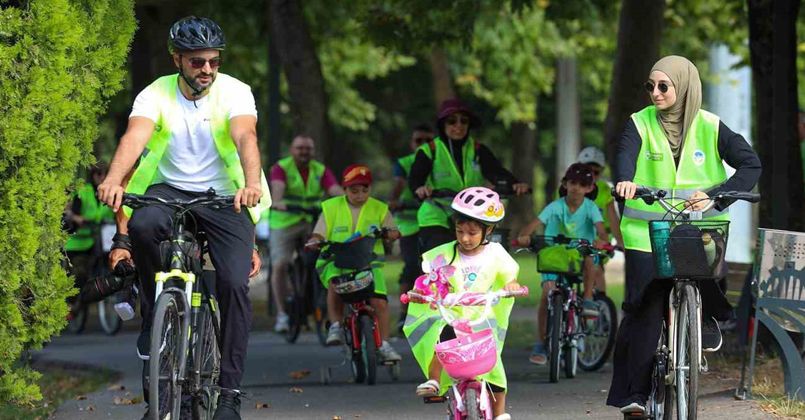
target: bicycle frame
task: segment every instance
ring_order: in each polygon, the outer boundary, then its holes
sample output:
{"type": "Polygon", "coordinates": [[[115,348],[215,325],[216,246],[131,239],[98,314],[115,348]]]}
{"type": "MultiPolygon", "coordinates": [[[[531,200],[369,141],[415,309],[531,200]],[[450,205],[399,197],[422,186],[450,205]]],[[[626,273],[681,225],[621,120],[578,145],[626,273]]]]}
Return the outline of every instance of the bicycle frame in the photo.
{"type": "MultiPolygon", "coordinates": [[[[353,353],[362,351],[360,332],[357,324],[360,316],[365,314],[371,317],[376,327],[377,325],[377,318],[373,309],[370,305],[365,302],[355,302],[347,305],[349,313],[344,320],[344,324],[346,328],[345,334],[346,333],[350,334],[351,338],[352,348],[353,353]]],[[[375,343],[378,349],[381,346],[382,340],[379,328],[375,327],[373,334],[375,343]]]]}

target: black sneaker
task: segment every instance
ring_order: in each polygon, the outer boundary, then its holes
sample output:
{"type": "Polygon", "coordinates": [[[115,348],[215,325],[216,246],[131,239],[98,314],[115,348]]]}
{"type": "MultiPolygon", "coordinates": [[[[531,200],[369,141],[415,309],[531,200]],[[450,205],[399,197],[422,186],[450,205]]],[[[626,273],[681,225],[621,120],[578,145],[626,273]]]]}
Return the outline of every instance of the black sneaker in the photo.
{"type": "Polygon", "coordinates": [[[222,389],[219,398],[217,408],[214,415],[213,420],[241,420],[241,417],[239,413],[241,403],[240,400],[240,391],[226,389],[222,389]]]}
{"type": "Polygon", "coordinates": [[[720,329],[716,320],[712,317],[703,317],[702,322],[701,334],[702,342],[702,350],[705,352],[714,352],[720,349],[723,341],[720,329]]]}

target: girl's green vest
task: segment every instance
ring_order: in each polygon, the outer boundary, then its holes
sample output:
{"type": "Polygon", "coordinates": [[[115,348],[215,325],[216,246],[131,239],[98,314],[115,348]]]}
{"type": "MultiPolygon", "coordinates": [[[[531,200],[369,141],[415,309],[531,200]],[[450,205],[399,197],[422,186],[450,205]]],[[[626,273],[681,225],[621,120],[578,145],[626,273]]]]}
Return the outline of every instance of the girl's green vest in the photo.
{"type": "MultiPolygon", "coordinates": [[[[325,200],[322,204],[322,214],[325,219],[326,227],[326,240],[333,242],[344,242],[351,237],[358,231],[362,235],[368,235],[373,227],[380,229],[389,210],[386,204],[370,196],[361,208],[358,219],[354,229],[352,215],[346,196],[342,195],[325,200]]],[[[372,264],[372,272],[375,284],[375,293],[386,294],[386,286],[382,270],[383,265],[382,258],[384,251],[382,240],[375,242],[374,251],[380,259],[372,264]]],[[[331,279],[336,276],[348,273],[355,270],[343,270],[335,267],[332,258],[324,259],[320,257],[315,264],[323,284],[327,289],[331,279]]]]}
{"type": "MultiPolygon", "coordinates": [[[[172,130],[168,123],[175,120],[174,116],[181,115],[182,111],[178,96],[178,74],[159,77],[149,88],[155,89],[158,94],[160,114],[155,125],[155,130],[140,158],[139,164],[126,187],[126,193],[143,194],[153,182],[160,162],[172,136],[172,130]]],[[[236,189],[244,188],[245,184],[245,177],[235,143],[230,134],[230,122],[227,108],[223,102],[223,94],[233,86],[242,83],[236,79],[220,72],[209,92],[211,111],[211,133],[217,150],[224,164],[227,175],[233,182],[236,189]]],[[[264,174],[261,170],[261,181],[262,197],[257,206],[248,209],[253,223],[257,223],[263,211],[271,206],[270,191],[264,174]]],[[[126,215],[130,216],[132,211],[125,206],[126,215]]]]}
{"type": "MultiPolygon", "coordinates": [[[[412,352],[426,377],[429,375],[429,368],[435,355],[435,347],[438,342],[441,331],[447,325],[436,309],[431,309],[428,304],[410,303],[403,331],[408,339],[412,352]]],[[[489,324],[481,323],[476,330],[490,327],[494,330],[497,343],[498,359],[495,368],[481,377],[488,382],[506,389],[507,381],[503,365],[500,356],[502,352],[509,323],[509,318],[515,299],[503,299],[493,309],[489,324]]],[[[423,254],[423,260],[433,263],[441,254],[447,263],[461,257],[456,254],[456,240],[432,249],[423,254]]],[[[502,261],[495,261],[495,263],[487,265],[480,275],[495,276],[490,290],[501,290],[510,279],[498,274],[505,272],[498,265],[502,261]]],[[[452,381],[443,370],[440,380],[442,393],[446,392],[452,381]]],[[[451,291],[463,291],[463,285],[458,284],[454,275],[450,280],[451,291]]],[[[477,309],[471,308],[466,310],[477,314],[477,309]]],[[[470,290],[476,292],[485,292],[488,290],[470,290]]]]}
{"type": "MultiPolygon", "coordinates": [[[[410,236],[419,232],[419,225],[417,221],[417,209],[407,209],[395,213],[394,218],[397,226],[402,236],[410,236]]],[[[401,167],[406,178],[408,177],[411,168],[415,159],[415,152],[398,159],[397,162],[401,167]]],[[[410,206],[418,204],[418,202],[411,190],[407,186],[403,190],[400,196],[399,201],[406,206],[410,206]]]]}
{"type": "MultiPolygon", "coordinates": [[[[723,183],[728,178],[718,151],[718,135],[719,119],[716,115],[700,109],[687,133],[680,153],[678,166],[676,165],[667,139],[659,123],[655,106],[649,106],[631,117],[642,140],[642,146],[636,162],[636,170],[633,182],[640,186],[648,187],[657,190],[666,190],[669,197],[688,198],[697,191],[706,191],[723,183]]],[[[651,252],[648,227],[648,221],[663,219],[665,212],[658,202],[650,205],[640,200],[626,200],[621,226],[625,248],[647,252],[651,252]]],[[[714,209],[704,214],[706,220],[728,220],[727,212],[714,209]]]]}
{"type": "MultiPolygon", "coordinates": [[[[457,192],[472,186],[480,186],[484,184],[484,179],[481,172],[480,166],[476,158],[476,141],[469,137],[462,147],[463,168],[464,176],[462,177],[447,146],[438,136],[433,141],[421,146],[418,150],[423,152],[432,162],[432,169],[427,184],[435,190],[448,189],[457,192]]],[[[418,211],[417,216],[419,227],[433,226],[450,227],[449,219],[450,215],[446,209],[450,209],[451,200],[442,198],[424,201],[418,211]],[[432,201],[438,201],[442,206],[437,205],[432,201]]]]}
{"type": "MultiPolygon", "coordinates": [[[[295,205],[310,210],[320,209],[324,192],[321,187],[321,179],[325,171],[325,165],[312,159],[309,164],[309,173],[306,184],[292,157],[286,157],[277,162],[286,174],[286,187],[283,199],[288,205],[295,205]]],[[[275,229],[282,229],[299,223],[303,221],[313,222],[311,215],[282,211],[274,209],[270,215],[270,228],[275,229]]]]}

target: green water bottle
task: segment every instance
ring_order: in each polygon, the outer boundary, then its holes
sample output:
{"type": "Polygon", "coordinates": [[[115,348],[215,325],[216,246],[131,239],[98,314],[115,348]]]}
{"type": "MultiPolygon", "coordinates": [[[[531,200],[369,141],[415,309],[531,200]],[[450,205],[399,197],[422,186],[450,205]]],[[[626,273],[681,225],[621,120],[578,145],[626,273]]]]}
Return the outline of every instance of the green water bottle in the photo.
{"type": "Polygon", "coordinates": [[[673,265],[668,252],[668,247],[671,229],[671,221],[651,221],[652,229],[652,239],[653,251],[655,255],[655,262],[657,274],[659,278],[668,278],[673,277],[674,273],[673,265]]]}

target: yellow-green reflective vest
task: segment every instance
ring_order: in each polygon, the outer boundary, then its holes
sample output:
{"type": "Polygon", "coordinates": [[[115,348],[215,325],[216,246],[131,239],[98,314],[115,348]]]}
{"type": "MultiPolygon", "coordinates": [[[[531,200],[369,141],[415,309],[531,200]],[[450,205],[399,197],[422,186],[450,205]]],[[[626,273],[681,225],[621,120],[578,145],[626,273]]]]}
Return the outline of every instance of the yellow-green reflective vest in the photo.
{"type": "MultiPolygon", "coordinates": [[[[307,182],[306,184],[292,157],[286,157],[276,163],[284,170],[286,177],[286,187],[283,199],[287,204],[298,206],[311,210],[320,208],[324,192],[321,187],[321,179],[325,171],[325,165],[315,160],[310,160],[307,182]]],[[[311,215],[282,211],[275,209],[270,214],[270,228],[275,229],[282,229],[304,221],[313,223],[311,215]]]]}
{"type": "MultiPolygon", "coordinates": [[[[396,212],[394,215],[395,222],[402,236],[409,236],[418,233],[419,229],[419,225],[417,221],[417,210],[412,208],[396,212]]],[[[407,180],[411,168],[415,160],[415,152],[397,159],[397,161],[403,171],[404,176],[407,180]]],[[[419,203],[408,186],[406,185],[399,198],[401,204],[409,207],[418,205],[419,203]]]]}
{"type": "MultiPolygon", "coordinates": [[[[346,196],[342,195],[325,200],[322,204],[322,212],[326,225],[326,240],[333,242],[344,242],[358,232],[362,235],[368,235],[373,227],[380,229],[389,210],[387,205],[381,201],[370,197],[360,210],[357,223],[354,229],[352,215],[346,196]]],[[[375,293],[386,295],[386,286],[382,271],[384,250],[382,241],[378,240],[374,246],[374,252],[378,257],[378,261],[372,263],[372,272],[375,284],[375,293]]],[[[323,284],[327,289],[331,279],[336,276],[354,271],[335,268],[332,258],[324,259],[320,257],[315,264],[323,284]]]]}
{"type": "MultiPolygon", "coordinates": [[[[435,355],[435,348],[442,330],[447,324],[442,318],[437,309],[431,309],[428,304],[410,303],[403,329],[413,353],[424,375],[428,378],[430,365],[435,355]]],[[[489,324],[483,323],[476,327],[476,331],[491,327],[494,331],[497,344],[497,362],[493,370],[481,376],[486,381],[503,388],[507,387],[506,374],[502,363],[501,356],[509,323],[509,318],[515,299],[503,299],[493,308],[489,324]]],[[[431,264],[441,255],[447,263],[459,258],[456,254],[456,240],[434,248],[424,253],[422,257],[431,264]]],[[[478,276],[494,276],[490,290],[501,290],[510,279],[500,274],[505,272],[497,265],[503,263],[495,260],[495,264],[489,264],[483,267],[483,272],[478,276]]],[[[440,381],[442,394],[447,391],[452,382],[450,377],[442,370],[440,381]]],[[[458,284],[455,275],[449,279],[452,291],[463,291],[463,285],[458,284]]],[[[471,313],[477,313],[477,309],[473,308],[462,309],[471,313]]],[[[476,292],[486,292],[486,290],[470,290],[476,292]]],[[[459,314],[463,311],[459,309],[455,309],[459,314]]]]}
{"type": "Polygon", "coordinates": [[[88,251],[93,247],[97,234],[92,224],[98,224],[104,221],[114,222],[114,214],[111,209],[99,202],[96,196],[94,188],[91,184],[85,182],[77,189],[76,194],[81,203],[79,214],[85,221],[85,225],[79,228],[72,234],[69,237],[65,244],[65,251],[77,252],[88,251]]]}
{"type": "Polygon", "coordinates": [[[610,232],[610,223],[608,217],[608,211],[607,209],[609,205],[614,199],[611,193],[612,186],[606,181],[600,178],[596,183],[598,191],[594,202],[601,212],[603,219],[604,227],[607,232],[610,232]]]}
{"type": "MultiPolygon", "coordinates": [[[[633,182],[640,186],[668,191],[668,197],[688,198],[697,191],[706,191],[723,183],[728,178],[718,151],[718,137],[719,117],[702,109],[697,113],[686,136],[679,158],[679,164],[676,165],[667,139],[658,121],[655,106],[650,106],[631,116],[642,140],[642,146],[636,162],[636,170],[633,182]]],[[[659,203],[649,205],[640,200],[626,200],[621,226],[625,248],[647,252],[651,252],[648,227],[648,221],[663,219],[665,212],[659,203]]],[[[709,220],[728,220],[727,212],[713,209],[702,216],[709,220]]]]}
{"type": "MultiPolygon", "coordinates": [[[[421,146],[417,151],[423,151],[432,162],[432,170],[426,184],[435,190],[448,189],[457,192],[469,187],[485,185],[479,164],[476,158],[476,142],[470,137],[462,147],[463,169],[464,174],[463,179],[453,158],[444,141],[438,137],[432,141],[421,146]]],[[[427,200],[423,202],[417,213],[417,219],[420,227],[433,226],[450,227],[449,219],[450,215],[447,211],[450,207],[452,199],[433,199],[439,202],[441,206],[434,204],[432,200],[427,200]]]]}
{"type": "MultiPolygon", "coordinates": [[[[141,155],[139,163],[126,188],[126,193],[143,194],[153,182],[160,161],[172,136],[172,130],[168,122],[175,121],[173,117],[182,113],[181,106],[178,97],[178,74],[159,77],[150,88],[158,92],[160,114],[155,125],[155,130],[141,155]]],[[[224,164],[227,175],[233,182],[236,189],[244,188],[245,184],[245,177],[235,143],[230,134],[230,122],[227,110],[223,103],[223,94],[230,86],[241,82],[225,74],[219,73],[209,92],[211,111],[211,133],[217,150],[224,164]]],[[[248,209],[253,223],[257,223],[262,212],[270,206],[271,202],[270,194],[265,175],[261,170],[261,181],[262,197],[257,206],[248,209]]],[[[124,207],[125,214],[131,216],[131,208],[124,207]]]]}

